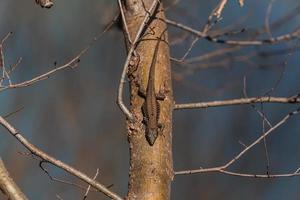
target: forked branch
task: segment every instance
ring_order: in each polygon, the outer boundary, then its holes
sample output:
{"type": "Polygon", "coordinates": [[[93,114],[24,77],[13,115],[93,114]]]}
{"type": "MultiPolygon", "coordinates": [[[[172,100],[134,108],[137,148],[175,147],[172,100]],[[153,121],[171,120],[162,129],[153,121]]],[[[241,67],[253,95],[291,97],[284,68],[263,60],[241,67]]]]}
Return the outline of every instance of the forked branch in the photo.
{"type": "Polygon", "coordinates": [[[222,166],[210,168],[202,168],[193,170],[189,170],[179,171],[175,172],[175,175],[184,175],[202,173],[215,172],[236,176],[246,177],[259,178],[270,178],[289,177],[296,176],[300,175],[300,168],[296,169],[294,172],[281,174],[250,174],[233,172],[228,170],[229,167],[235,163],[252,148],[261,142],[275,130],[281,126],[285,123],[293,116],[294,116],[300,112],[300,107],[292,112],[291,112],[281,119],[277,124],[272,127],[253,142],[249,145],[244,145],[244,149],[238,153],[235,157],[222,166]]]}

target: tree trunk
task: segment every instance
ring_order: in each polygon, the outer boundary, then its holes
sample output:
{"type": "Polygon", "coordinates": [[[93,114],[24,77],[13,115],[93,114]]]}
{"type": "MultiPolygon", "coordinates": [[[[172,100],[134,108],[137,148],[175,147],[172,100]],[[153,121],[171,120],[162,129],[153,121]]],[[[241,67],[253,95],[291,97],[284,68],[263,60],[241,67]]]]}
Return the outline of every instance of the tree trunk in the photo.
{"type": "MultiPolygon", "coordinates": [[[[165,19],[163,5],[159,4],[148,24],[147,24],[139,42],[136,47],[136,53],[139,59],[137,67],[133,70],[129,68],[131,114],[132,113],[135,120],[128,122],[128,139],[130,147],[130,166],[128,199],[149,200],[165,200],[170,199],[170,187],[173,176],[172,145],[172,123],[173,95],[171,82],[170,61],[168,37],[166,29],[166,25],[161,19],[165,19]],[[165,99],[157,101],[161,107],[158,110],[159,122],[162,126],[159,134],[153,145],[150,145],[145,136],[148,124],[143,121],[145,115],[142,111],[142,106],[145,100],[139,93],[139,88],[147,89],[151,63],[155,60],[155,94],[164,91],[165,99]],[[158,43],[158,48],[155,47],[158,43]]],[[[154,0],[138,0],[124,0],[123,7],[130,38],[135,38],[137,32],[145,16],[154,0]]],[[[130,44],[127,37],[126,45],[130,49],[130,44]]],[[[125,28],[124,33],[126,36],[125,28]]]]}
{"type": "Polygon", "coordinates": [[[28,200],[28,199],[23,193],[17,185],[10,176],[0,156],[0,190],[6,195],[8,200],[28,200]]]}

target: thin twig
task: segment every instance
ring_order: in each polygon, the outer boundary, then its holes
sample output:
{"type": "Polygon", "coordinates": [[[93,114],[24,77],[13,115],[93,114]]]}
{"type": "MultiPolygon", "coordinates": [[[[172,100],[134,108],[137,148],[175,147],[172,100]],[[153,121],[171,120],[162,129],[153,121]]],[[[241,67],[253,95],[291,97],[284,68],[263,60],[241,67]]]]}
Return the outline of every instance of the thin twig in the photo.
{"type": "Polygon", "coordinates": [[[7,33],[5,37],[1,40],[1,45],[3,45],[3,44],[13,33],[14,32],[10,32],[8,33],[7,33]]]}
{"type": "MultiPolygon", "coordinates": [[[[207,20],[207,22],[204,27],[202,31],[202,35],[203,33],[204,35],[208,33],[208,32],[213,26],[214,25],[218,22],[218,20],[214,23],[212,23],[212,21],[214,17],[216,14],[215,12],[219,5],[220,7],[220,5],[219,3],[216,8],[213,9],[207,20]]],[[[200,38],[199,37],[195,37],[191,44],[190,43],[190,47],[188,49],[179,61],[181,62],[185,62],[184,61],[188,55],[189,55],[193,48],[200,38]]],[[[219,19],[220,21],[220,19],[217,15],[217,19],[219,19]]]]}
{"type": "MultiPolygon", "coordinates": [[[[270,173],[270,158],[268,149],[267,142],[266,138],[263,139],[265,153],[266,161],[266,169],[268,176],[270,173]]],[[[263,117],[262,124],[262,132],[263,134],[267,131],[266,130],[265,126],[267,117],[265,117],[264,119],[263,117]]],[[[262,103],[261,106],[262,108],[261,109],[264,117],[265,116],[266,116],[264,112],[263,105],[262,103]]]]}
{"type": "MultiPolygon", "coordinates": [[[[14,71],[21,62],[22,61],[22,57],[20,57],[15,64],[11,66],[9,70],[6,72],[8,76],[14,71]]],[[[0,85],[1,87],[1,83],[5,80],[5,77],[1,77],[0,80],[0,85]]],[[[12,84],[11,81],[10,84],[12,84]]]]}
{"type": "MultiPolygon", "coordinates": [[[[39,166],[44,173],[48,176],[50,180],[56,182],[72,186],[76,187],[82,190],[86,190],[86,188],[85,187],[75,183],[65,180],[60,179],[55,177],[51,175],[49,171],[43,166],[43,163],[47,163],[46,161],[39,159],[41,158],[37,158],[35,159],[39,160],[39,166]]],[[[27,154],[23,153],[22,155],[28,155],[28,156],[32,154],[27,154]]],[[[34,158],[36,157],[31,157],[34,158]]]]}
{"type": "Polygon", "coordinates": [[[18,109],[3,116],[3,118],[7,119],[8,118],[12,116],[13,115],[14,115],[19,112],[25,108],[23,105],[22,107],[18,108],[18,109]]]}
{"type": "Polygon", "coordinates": [[[63,200],[62,196],[61,198],[57,193],[56,195],[57,199],[62,200],[63,200]]]}
{"type": "Polygon", "coordinates": [[[129,32],[125,16],[122,3],[121,0],[118,0],[118,4],[120,11],[121,16],[120,16],[122,20],[125,30],[126,36],[130,44],[132,44],[132,42],[129,32]]]}
{"type": "Polygon", "coordinates": [[[272,35],[270,27],[270,23],[269,23],[272,10],[272,7],[275,0],[270,0],[267,10],[265,20],[265,25],[266,31],[270,38],[271,36],[272,38],[272,35]]]}
{"type": "MultiPolygon", "coordinates": [[[[271,123],[265,115],[264,112],[260,111],[254,104],[250,104],[253,109],[258,113],[265,123],[266,122],[268,124],[269,128],[272,128],[272,124],[271,123]]],[[[244,77],[243,84],[244,82],[243,91],[244,98],[248,98],[247,89],[246,77],[244,77]]]]}
{"type": "Polygon", "coordinates": [[[218,5],[214,11],[214,15],[218,18],[220,18],[223,10],[227,2],[227,0],[221,0],[218,5]]]}
{"type": "Polygon", "coordinates": [[[262,135],[246,148],[236,155],[233,159],[223,166],[221,167],[224,169],[228,168],[230,166],[235,162],[240,159],[243,155],[253,147],[260,142],[272,132],[283,124],[291,117],[299,113],[300,111],[300,106],[299,108],[292,112],[291,112],[284,117],[284,118],[271,128],[262,135]]]}
{"type": "MultiPolygon", "coordinates": [[[[265,132],[265,124],[267,123],[271,129],[272,127],[272,126],[270,122],[266,116],[265,112],[264,114],[264,109],[263,105],[265,104],[261,103],[261,110],[257,108],[254,104],[251,104],[251,107],[259,114],[262,119],[262,134],[266,133],[265,132]]],[[[269,155],[268,151],[266,138],[263,139],[264,145],[265,154],[266,160],[266,166],[267,174],[271,174],[269,172],[270,166],[270,162],[269,155]]],[[[243,89],[244,97],[247,98],[248,98],[246,86],[246,77],[244,77],[244,85],[243,89]]]]}
{"type": "Polygon", "coordinates": [[[5,62],[4,57],[3,49],[3,45],[8,38],[12,35],[12,32],[10,32],[1,40],[0,47],[0,68],[2,68],[2,76],[0,80],[0,88],[2,84],[6,77],[7,79],[8,77],[9,82],[11,82],[8,74],[6,70],[5,62]]]}
{"type": "Polygon", "coordinates": [[[175,110],[184,109],[190,109],[205,108],[214,107],[240,105],[258,103],[282,103],[293,104],[300,103],[300,98],[297,94],[296,96],[290,97],[271,97],[267,96],[263,97],[257,97],[245,98],[235,99],[216,101],[203,102],[195,103],[179,104],[175,104],[174,107],[175,110]]]}
{"type": "MultiPolygon", "coordinates": [[[[84,194],[83,200],[86,200],[91,187],[91,185],[88,185],[85,195],[84,194]]],[[[93,178],[94,181],[97,177],[99,173],[99,169],[98,167],[95,175],[93,178]]]]}

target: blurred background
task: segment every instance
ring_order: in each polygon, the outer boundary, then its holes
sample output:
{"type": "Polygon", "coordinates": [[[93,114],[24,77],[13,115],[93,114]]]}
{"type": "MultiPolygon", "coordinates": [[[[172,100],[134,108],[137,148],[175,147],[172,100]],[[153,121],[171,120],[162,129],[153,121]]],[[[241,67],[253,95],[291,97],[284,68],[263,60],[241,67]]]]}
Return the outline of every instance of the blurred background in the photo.
{"type": "MultiPolygon", "coordinates": [[[[101,38],[82,58],[78,67],[61,71],[48,79],[26,88],[9,90],[0,93],[0,112],[2,116],[23,107],[21,111],[7,119],[33,143],[49,154],[83,171],[92,177],[99,167],[98,181],[106,185],[114,184],[111,189],[125,197],[127,190],[129,156],[124,117],[115,102],[122,64],[125,60],[125,50],[122,32],[114,27],[101,38]]],[[[10,77],[16,83],[30,79],[55,67],[67,62],[89,43],[118,12],[116,1],[105,0],[91,1],[55,1],[54,7],[48,10],[39,8],[33,1],[0,0],[0,39],[12,30],[13,34],[4,44],[5,65],[10,67],[22,56],[22,62],[10,77]]],[[[186,59],[186,64],[172,62],[172,71],[175,100],[180,103],[220,100],[243,97],[244,80],[246,80],[248,96],[260,96],[271,90],[270,96],[291,96],[299,93],[300,77],[298,40],[278,44],[232,49],[227,53],[204,60],[202,56],[222,48],[227,49],[233,48],[222,44],[215,44],[202,39],[198,41],[186,59]]],[[[263,122],[257,112],[249,105],[175,111],[173,137],[174,169],[180,170],[219,166],[231,160],[243,147],[238,141],[249,144],[262,134],[263,122]]],[[[210,200],[223,199],[261,199],[266,200],[299,199],[299,191],[300,177],[276,179],[260,179],[242,178],[218,174],[202,174],[198,175],[175,177],[172,187],[172,200],[206,199],[210,200]]],[[[243,29],[247,30],[225,38],[240,40],[252,38],[261,39],[288,33],[299,27],[300,17],[300,4],[298,0],[274,1],[271,6],[268,0],[245,0],[245,6],[241,9],[235,0],[227,3],[222,15],[222,19],[212,29],[212,34],[221,30],[237,32],[243,29]],[[265,31],[267,18],[270,23],[270,33],[265,31]],[[271,25],[285,16],[291,16],[280,23],[271,25]]],[[[0,132],[0,154],[12,176],[30,199],[40,199],[47,200],[58,199],[57,194],[63,199],[82,199],[85,191],[69,185],[51,181],[39,167],[38,161],[21,154],[27,151],[1,127],[0,132]]],[[[299,131],[300,116],[295,116],[266,139],[270,162],[269,173],[287,173],[295,170],[300,166],[299,131]]],[[[170,7],[166,11],[167,17],[200,30],[203,28],[211,11],[219,1],[184,0],[170,7]]],[[[230,168],[234,171],[255,174],[265,174],[267,165],[264,146],[261,142],[230,168]]],[[[194,38],[180,30],[170,27],[170,40],[172,57],[179,59],[184,55],[194,38]]],[[[263,109],[270,122],[274,124],[287,114],[297,108],[298,105],[264,104],[263,109]]],[[[45,166],[54,177],[85,185],[76,179],[53,166],[45,166]]],[[[90,192],[88,199],[109,199],[100,193],[90,192]]],[[[0,193],[0,199],[6,198],[0,193]]],[[[256,105],[260,110],[263,105],[256,105]]]]}

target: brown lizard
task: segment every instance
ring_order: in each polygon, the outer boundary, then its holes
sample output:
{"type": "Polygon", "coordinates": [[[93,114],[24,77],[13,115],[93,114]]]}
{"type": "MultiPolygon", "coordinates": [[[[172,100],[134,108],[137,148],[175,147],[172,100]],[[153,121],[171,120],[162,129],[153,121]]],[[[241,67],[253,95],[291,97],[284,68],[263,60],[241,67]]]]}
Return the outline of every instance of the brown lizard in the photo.
{"type": "Polygon", "coordinates": [[[161,91],[157,94],[156,95],[155,88],[155,69],[157,58],[159,46],[161,39],[162,38],[158,38],[158,40],[154,50],[154,53],[150,68],[148,77],[148,81],[146,91],[143,91],[142,87],[141,86],[139,92],[140,96],[145,97],[145,101],[142,107],[144,118],[143,122],[146,126],[146,127],[145,133],[146,139],[151,146],[153,146],[159,134],[159,130],[160,132],[163,127],[162,124],[159,123],[160,107],[158,100],[163,100],[165,99],[165,95],[161,91]]]}

